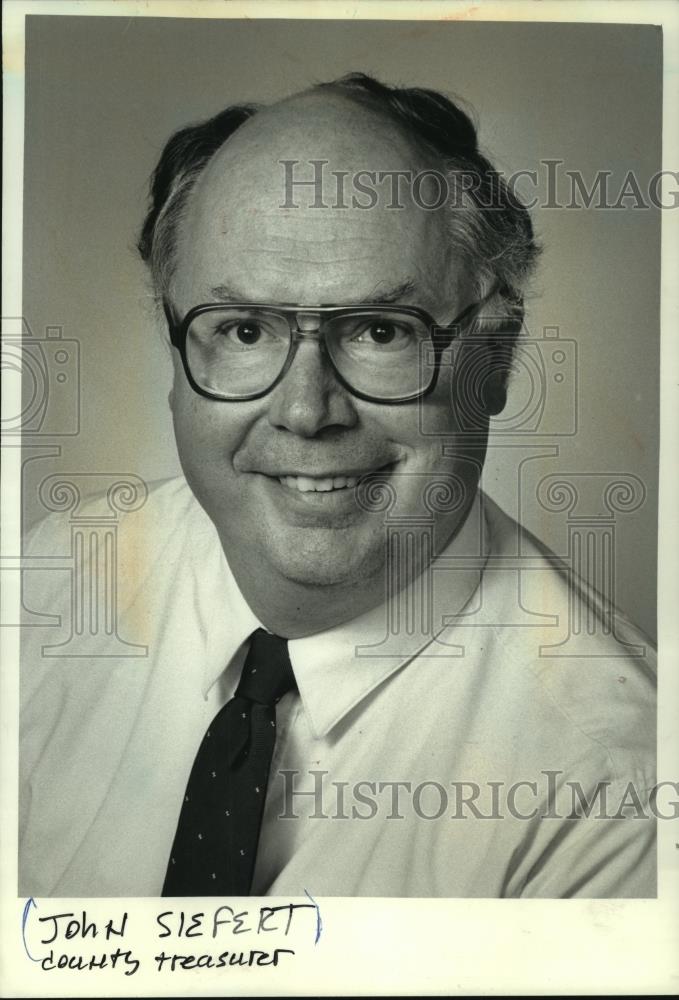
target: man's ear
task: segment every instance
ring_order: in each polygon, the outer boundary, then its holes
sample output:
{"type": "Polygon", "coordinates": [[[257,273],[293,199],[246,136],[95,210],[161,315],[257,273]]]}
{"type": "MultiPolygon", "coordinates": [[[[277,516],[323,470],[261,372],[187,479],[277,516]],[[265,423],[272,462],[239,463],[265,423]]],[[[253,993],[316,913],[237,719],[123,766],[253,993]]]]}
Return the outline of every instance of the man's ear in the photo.
{"type": "Polygon", "coordinates": [[[502,412],[506,405],[508,381],[512,367],[516,337],[520,328],[520,319],[517,328],[508,330],[503,335],[491,337],[487,346],[488,352],[488,365],[481,389],[482,404],[485,412],[488,416],[495,416],[502,412]]]}
{"type": "Polygon", "coordinates": [[[507,377],[505,372],[497,370],[490,372],[484,382],[482,393],[484,410],[488,416],[494,416],[502,412],[506,404],[507,394],[507,387],[506,383],[507,377]]]}

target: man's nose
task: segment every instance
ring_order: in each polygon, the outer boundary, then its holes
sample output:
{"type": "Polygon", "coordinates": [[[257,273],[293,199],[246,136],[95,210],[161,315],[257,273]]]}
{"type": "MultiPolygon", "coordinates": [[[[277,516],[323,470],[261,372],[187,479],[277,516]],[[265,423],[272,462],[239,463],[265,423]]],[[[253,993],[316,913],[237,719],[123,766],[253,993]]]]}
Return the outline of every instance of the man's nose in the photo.
{"type": "Polygon", "coordinates": [[[277,428],[291,431],[301,437],[312,437],[331,427],[341,427],[348,428],[354,426],[358,418],[352,397],[337,380],[328,359],[325,355],[317,338],[311,337],[299,342],[291,365],[281,381],[269,395],[268,421],[277,428]]]}

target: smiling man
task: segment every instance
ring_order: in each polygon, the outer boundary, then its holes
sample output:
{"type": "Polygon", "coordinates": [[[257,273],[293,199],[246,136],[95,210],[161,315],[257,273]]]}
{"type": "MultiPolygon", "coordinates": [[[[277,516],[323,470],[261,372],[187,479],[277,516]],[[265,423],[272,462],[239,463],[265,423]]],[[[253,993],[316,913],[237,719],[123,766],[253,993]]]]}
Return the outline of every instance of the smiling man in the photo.
{"type": "MultiPolygon", "coordinates": [[[[522,296],[537,255],[529,217],[478,151],[474,127],[456,105],[430,91],[391,88],[358,74],[264,108],[234,107],[171,138],[153,177],[151,205],[139,240],[173,347],[174,375],[170,404],[184,477],[155,487],[143,509],[123,517],[118,536],[120,632],[149,651],[142,659],[127,659],[105,641],[92,661],[42,659],[35,629],[25,643],[21,892],[37,895],[210,895],[283,894],[415,896],[641,896],[654,894],[652,653],[624,618],[592,635],[589,657],[549,657],[544,630],[512,623],[516,584],[504,568],[519,538],[529,564],[524,593],[565,626],[576,590],[595,609],[599,598],[553,565],[553,558],[478,490],[490,418],[503,409],[511,352],[522,318],[522,296]]],[[[65,526],[52,517],[32,537],[33,551],[59,551],[65,526]]],[[[64,595],[45,588],[29,601],[54,613],[64,595]]]]}
{"type": "MultiPolygon", "coordinates": [[[[179,350],[173,354],[177,373],[171,401],[179,453],[188,483],[215,526],[244,597],[257,616],[275,632],[293,638],[354,618],[382,593],[384,575],[384,540],[381,522],[356,503],[354,487],[360,478],[376,472],[399,475],[398,504],[404,514],[419,513],[420,476],[459,471],[466,448],[456,438],[445,379],[425,401],[437,432],[451,434],[451,457],[443,457],[439,437],[420,434],[417,403],[394,405],[404,397],[416,397],[422,380],[433,374],[420,357],[419,343],[430,336],[430,325],[446,326],[473,303],[475,292],[461,249],[449,246],[446,212],[423,211],[410,199],[401,210],[334,207],[335,169],[424,171],[431,159],[376,106],[358,104],[337,91],[308,94],[259,113],[223,144],[199,176],[187,201],[163,300],[174,324],[201,304],[242,303],[233,311],[196,314],[176,335],[176,347],[186,336],[185,372],[179,350]],[[330,165],[318,209],[315,185],[297,207],[281,207],[285,194],[281,164],[294,156],[304,164],[321,152],[330,165]],[[312,310],[327,303],[417,307],[423,314],[334,315],[312,310]],[[298,304],[307,310],[280,318],[275,312],[252,313],[252,303],[298,304]],[[302,335],[289,356],[288,340],[298,324],[302,335]],[[319,340],[318,329],[325,320],[329,332],[319,340]]],[[[471,497],[479,469],[465,459],[464,472],[471,497]]],[[[453,518],[439,532],[445,544],[457,527],[453,518]]]]}

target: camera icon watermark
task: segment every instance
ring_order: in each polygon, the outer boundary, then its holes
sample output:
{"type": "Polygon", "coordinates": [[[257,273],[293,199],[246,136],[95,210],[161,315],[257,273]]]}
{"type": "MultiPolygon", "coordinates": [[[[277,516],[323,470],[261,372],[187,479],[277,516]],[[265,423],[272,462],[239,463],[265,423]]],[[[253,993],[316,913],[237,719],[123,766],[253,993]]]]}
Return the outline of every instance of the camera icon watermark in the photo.
{"type": "MultiPolygon", "coordinates": [[[[488,420],[488,393],[493,383],[507,381],[507,399],[504,408],[492,417],[490,427],[494,436],[546,438],[575,436],[578,429],[578,346],[575,340],[560,337],[559,326],[544,326],[541,337],[532,337],[524,327],[515,344],[508,344],[503,335],[484,332],[478,324],[441,363],[441,378],[450,368],[450,404],[454,425],[460,432],[482,434],[488,420]]],[[[448,436],[450,431],[443,432],[433,424],[434,411],[424,401],[419,408],[420,432],[428,436],[448,436]]],[[[436,364],[435,350],[428,342],[420,352],[420,364],[428,371],[436,364]]]]}
{"type": "Polygon", "coordinates": [[[2,318],[2,344],[1,365],[6,389],[8,379],[16,378],[19,382],[15,397],[20,403],[3,416],[1,424],[3,435],[18,435],[56,437],[77,435],[80,430],[80,353],[78,340],[63,337],[63,328],[59,326],[46,326],[44,337],[36,337],[24,317],[2,318]]]}

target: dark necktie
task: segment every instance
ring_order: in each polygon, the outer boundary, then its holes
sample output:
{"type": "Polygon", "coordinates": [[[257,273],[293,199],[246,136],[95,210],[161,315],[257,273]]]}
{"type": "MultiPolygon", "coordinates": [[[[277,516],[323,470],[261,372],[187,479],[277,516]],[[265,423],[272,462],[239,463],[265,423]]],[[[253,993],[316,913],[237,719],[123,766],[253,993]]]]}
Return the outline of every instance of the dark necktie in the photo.
{"type": "Polygon", "coordinates": [[[285,693],[296,686],[285,640],[258,629],[254,634],[234,697],[222,708],[210,725],[199,748],[188,782],[165,878],[162,896],[249,895],[253,874],[270,766],[276,738],[276,704],[285,693]]]}

